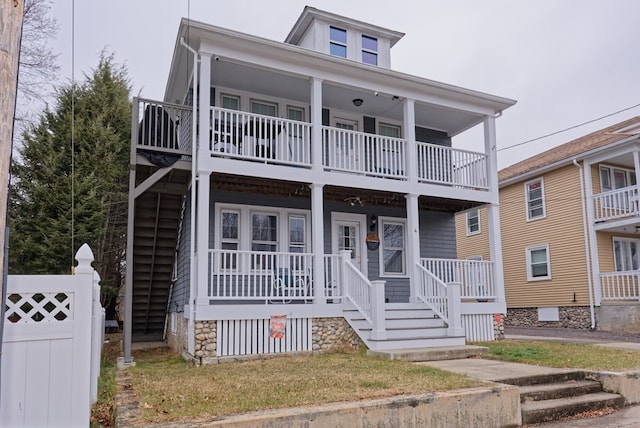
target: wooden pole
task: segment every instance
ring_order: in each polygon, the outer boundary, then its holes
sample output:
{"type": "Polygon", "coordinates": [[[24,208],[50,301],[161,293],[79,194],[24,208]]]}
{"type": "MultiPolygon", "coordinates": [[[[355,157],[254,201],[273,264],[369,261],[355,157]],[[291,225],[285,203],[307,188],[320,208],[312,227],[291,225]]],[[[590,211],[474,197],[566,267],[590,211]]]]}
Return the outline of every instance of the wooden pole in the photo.
{"type": "MultiPolygon", "coordinates": [[[[24,6],[24,0],[0,0],[0,243],[4,243],[7,212],[9,166],[11,153],[17,84],[20,44],[24,6]]],[[[4,260],[4,245],[0,245],[0,260],[4,260]]],[[[0,279],[3,275],[4,263],[0,263],[0,279]]],[[[3,285],[0,281],[0,292],[3,285]]]]}

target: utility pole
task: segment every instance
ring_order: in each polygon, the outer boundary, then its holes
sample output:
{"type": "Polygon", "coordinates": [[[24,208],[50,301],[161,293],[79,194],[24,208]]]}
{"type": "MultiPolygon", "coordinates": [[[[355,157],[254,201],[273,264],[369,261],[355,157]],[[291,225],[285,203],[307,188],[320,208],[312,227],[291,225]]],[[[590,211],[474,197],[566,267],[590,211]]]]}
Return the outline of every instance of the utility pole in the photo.
{"type": "MultiPolygon", "coordinates": [[[[7,210],[9,169],[12,144],[17,85],[20,44],[24,7],[24,0],[0,0],[0,260],[4,260],[5,254],[5,241],[7,210]]],[[[0,279],[6,275],[4,261],[0,265],[0,279]]],[[[0,284],[0,292],[5,285],[3,280],[0,284]]]]}

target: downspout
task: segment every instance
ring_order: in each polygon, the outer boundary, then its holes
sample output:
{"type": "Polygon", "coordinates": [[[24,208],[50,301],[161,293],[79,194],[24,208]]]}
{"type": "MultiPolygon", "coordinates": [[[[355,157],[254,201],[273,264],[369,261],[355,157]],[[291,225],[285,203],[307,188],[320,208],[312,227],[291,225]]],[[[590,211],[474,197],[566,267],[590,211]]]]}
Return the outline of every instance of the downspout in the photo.
{"type": "Polygon", "coordinates": [[[197,137],[196,133],[197,125],[197,102],[198,72],[199,54],[185,42],[184,37],[181,37],[180,43],[189,51],[193,54],[194,58],[193,63],[192,108],[192,164],[190,218],[190,251],[189,314],[187,337],[187,350],[193,356],[195,352],[195,334],[194,330],[195,320],[195,301],[197,282],[196,274],[197,270],[195,265],[196,261],[195,252],[196,222],[196,184],[198,180],[197,167],[197,137]]]}
{"type": "Polygon", "coordinates": [[[593,298],[593,294],[592,287],[593,289],[591,270],[591,261],[589,247],[588,227],[586,215],[585,196],[583,173],[583,167],[579,164],[575,158],[573,160],[573,164],[579,168],[581,200],[582,210],[583,230],[587,269],[588,290],[589,296],[589,301],[591,321],[591,330],[595,329],[595,319],[593,298]]]}

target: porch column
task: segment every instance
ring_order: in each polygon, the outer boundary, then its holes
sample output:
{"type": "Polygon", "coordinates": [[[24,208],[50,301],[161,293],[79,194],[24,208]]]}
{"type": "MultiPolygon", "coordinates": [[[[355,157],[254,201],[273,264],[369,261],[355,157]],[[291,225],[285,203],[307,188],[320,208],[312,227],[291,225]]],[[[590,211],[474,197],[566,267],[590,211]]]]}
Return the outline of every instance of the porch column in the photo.
{"type": "Polygon", "coordinates": [[[411,99],[405,99],[403,103],[403,123],[405,140],[407,141],[406,151],[405,155],[407,164],[407,176],[410,183],[417,183],[418,168],[417,153],[417,146],[415,134],[415,100],[411,99]]]}
{"type": "Polygon", "coordinates": [[[487,183],[492,195],[493,202],[487,206],[489,233],[490,258],[493,263],[493,272],[496,298],[496,302],[502,303],[506,313],[506,305],[504,279],[502,253],[502,244],[500,218],[499,205],[498,201],[499,189],[497,165],[497,154],[495,124],[495,117],[491,116],[486,116],[484,122],[484,134],[485,152],[487,156],[487,183]]]}
{"type": "Polygon", "coordinates": [[[594,304],[599,307],[601,303],[601,290],[599,274],[600,271],[596,233],[594,229],[595,218],[593,197],[592,164],[588,160],[584,160],[583,165],[583,174],[585,189],[585,196],[588,234],[589,236],[589,249],[591,260],[591,272],[587,273],[592,276],[592,280],[594,296],[594,304]]]}
{"type": "MultiPolygon", "coordinates": [[[[634,170],[636,178],[640,176],[640,152],[636,150],[633,152],[634,164],[634,170]]],[[[640,192],[640,182],[636,179],[637,182],[635,191],[636,193],[635,198],[633,198],[633,202],[635,205],[634,209],[636,212],[640,211],[640,207],[638,206],[639,202],[640,192]]]]}
{"type": "Polygon", "coordinates": [[[197,202],[196,225],[196,236],[191,238],[196,240],[196,284],[197,296],[191,296],[190,300],[196,304],[196,312],[199,305],[209,305],[208,293],[209,275],[209,265],[208,261],[209,253],[209,239],[210,233],[209,229],[210,219],[210,177],[211,173],[207,171],[199,171],[199,175],[197,183],[197,202]]]}
{"type": "Polygon", "coordinates": [[[314,183],[309,185],[311,192],[311,214],[312,246],[312,252],[314,256],[313,268],[314,274],[314,295],[316,304],[326,304],[326,299],[324,287],[325,282],[324,275],[324,229],[323,185],[320,184],[314,183]]]}
{"type": "MultiPolygon", "coordinates": [[[[209,129],[211,125],[210,115],[211,117],[210,97],[211,75],[211,54],[201,53],[199,80],[198,99],[198,106],[199,110],[198,115],[199,128],[198,143],[198,148],[197,155],[198,159],[209,158],[209,129]]],[[[197,162],[200,164],[205,162],[197,162]]]]}
{"type": "Polygon", "coordinates": [[[407,271],[409,275],[410,283],[410,302],[417,302],[417,291],[418,289],[417,282],[420,277],[417,271],[417,265],[420,259],[420,244],[419,221],[418,195],[414,194],[405,195],[406,200],[407,220],[407,271]]]}
{"type": "Polygon", "coordinates": [[[311,151],[312,169],[317,175],[322,169],[322,87],[322,79],[314,78],[310,78],[310,99],[311,109],[310,113],[311,121],[311,151]]]}

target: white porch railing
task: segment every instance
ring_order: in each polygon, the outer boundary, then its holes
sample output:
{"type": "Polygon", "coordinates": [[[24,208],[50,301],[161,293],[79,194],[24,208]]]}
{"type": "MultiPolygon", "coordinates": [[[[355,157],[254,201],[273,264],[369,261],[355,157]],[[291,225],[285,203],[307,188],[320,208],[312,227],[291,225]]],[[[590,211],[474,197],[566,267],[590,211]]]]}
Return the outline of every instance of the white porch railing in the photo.
{"type": "Polygon", "coordinates": [[[451,335],[462,335],[463,333],[460,308],[461,304],[460,289],[460,283],[453,283],[446,284],[422,265],[417,264],[418,277],[418,285],[417,298],[428,305],[448,326],[448,333],[451,335]]]}
{"type": "Polygon", "coordinates": [[[640,271],[626,271],[624,272],[616,272],[602,273],[599,275],[600,279],[601,295],[602,300],[640,300],[640,271]]]}
{"type": "Polygon", "coordinates": [[[234,158],[307,167],[311,167],[310,123],[297,121],[221,108],[212,107],[210,113],[210,151],[212,156],[234,158]]]}
{"type": "Polygon", "coordinates": [[[324,126],[323,127],[323,166],[328,169],[391,178],[406,179],[406,141],[402,139],[324,126]]]}
{"type": "Polygon", "coordinates": [[[428,258],[422,258],[420,261],[421,266],[428,270],[438,278],[445,283],[461,283],[461,297],[466,299],[489,300],[496,300],[493,269],[493,262],[489,261],[444,259],[428,258]]]}
{"type": "Polygon", "coordinates": [[[636,187],[625,187],[627,188],[618,189],[597,194],[592,196],[592,200],[594,211],[594,221],[599,222],[618,219],[633,216],[638,216],[640,212],[638,204],[638,193],[636,187]]]}
{"type": "Polygon", "coordinates": [[[192,106],[167,103],[138,98],[133,99],[133,123],[137,125],[137,148],[168,155],[192,155],[192,106]]]}
{"type": "Polygon", "coordinates": [[[418,142],[417,147],[418,171],[418,181],[450,185],[468,188],[488,190],[487,172],[487,158],[486,154],[457,149],[428,143],[418,142]]]}

